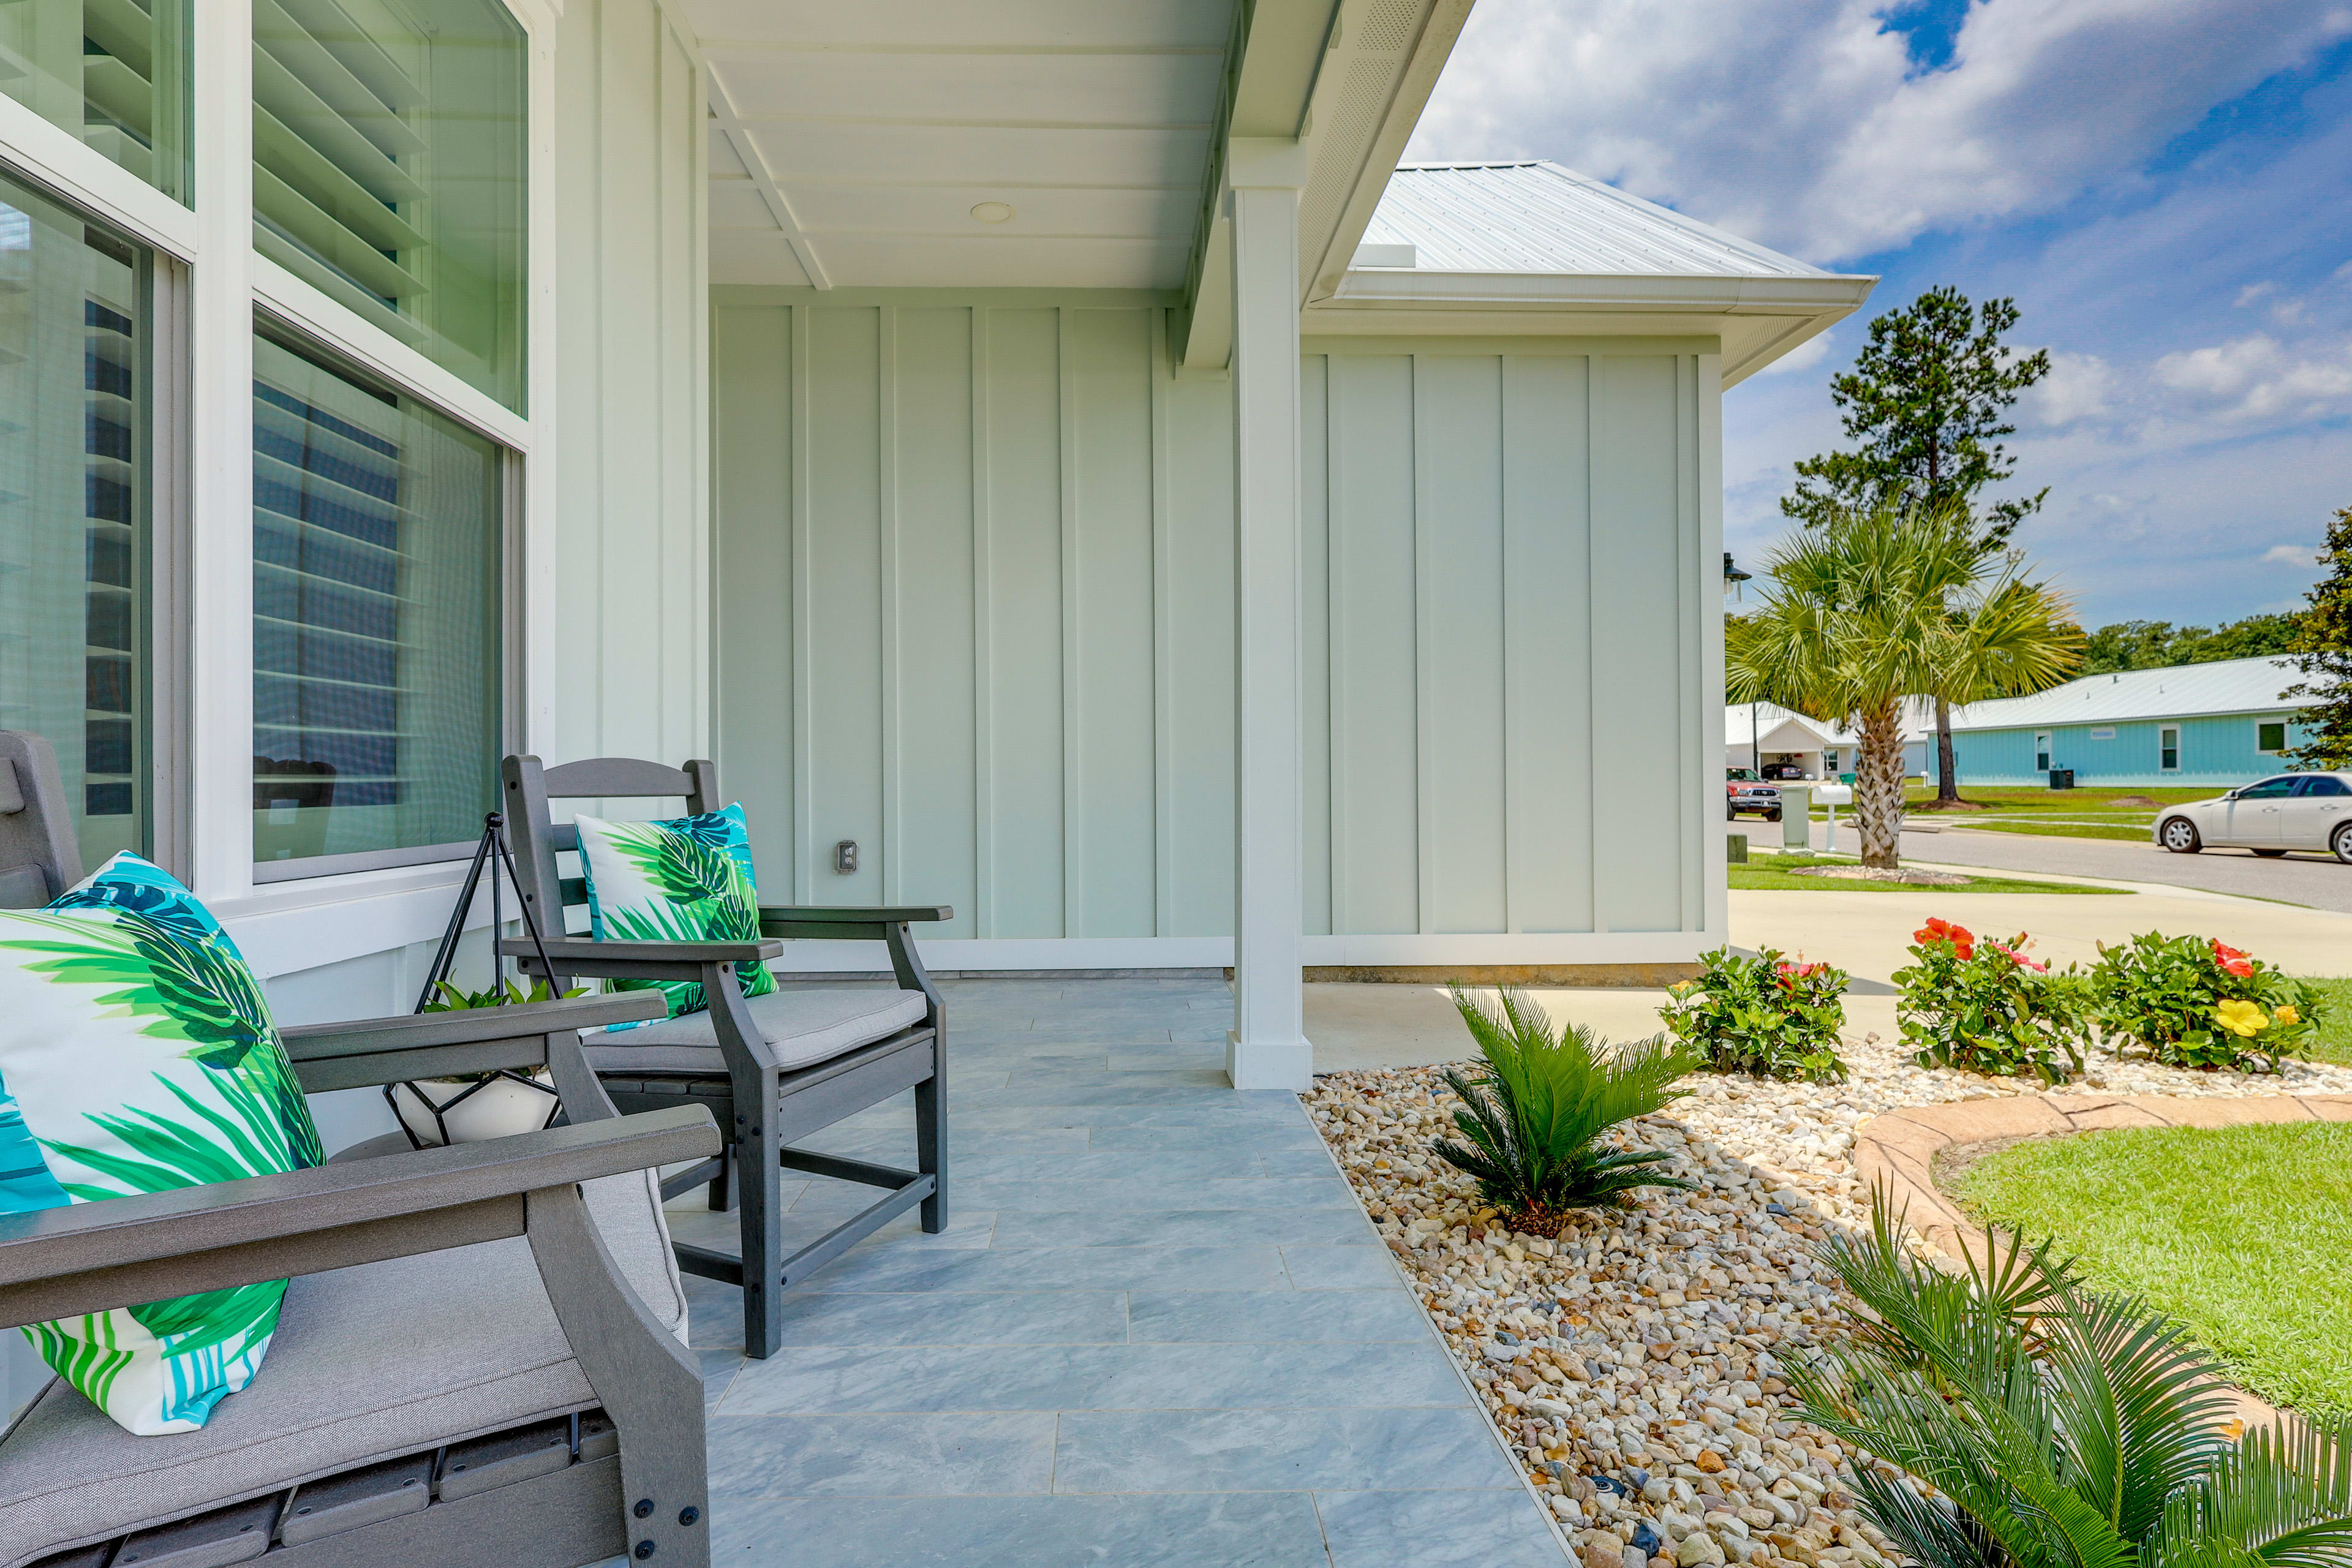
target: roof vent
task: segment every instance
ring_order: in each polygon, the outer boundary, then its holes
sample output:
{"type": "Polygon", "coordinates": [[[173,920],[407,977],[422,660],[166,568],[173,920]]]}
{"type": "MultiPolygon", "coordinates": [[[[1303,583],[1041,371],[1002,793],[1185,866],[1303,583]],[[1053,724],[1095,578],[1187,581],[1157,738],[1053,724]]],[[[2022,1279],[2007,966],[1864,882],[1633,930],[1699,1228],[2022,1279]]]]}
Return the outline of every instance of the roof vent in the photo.
{"type": "Polygon", "coordinates": [[[1409,244],[1389,243],[1362,243],[1357,247],[1350,264],[1352,268],[1412,268],[1417,265],[1415,246],[1409,244]]]}

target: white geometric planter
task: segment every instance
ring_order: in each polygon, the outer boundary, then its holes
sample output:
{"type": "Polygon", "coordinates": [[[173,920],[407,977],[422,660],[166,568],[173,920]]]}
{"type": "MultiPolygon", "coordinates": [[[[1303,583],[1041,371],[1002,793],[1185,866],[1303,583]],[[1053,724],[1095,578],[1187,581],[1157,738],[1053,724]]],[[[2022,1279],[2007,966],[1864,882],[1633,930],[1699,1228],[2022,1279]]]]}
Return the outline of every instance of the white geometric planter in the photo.
{"type": "Polygon", "coordinates": [[[432,1079],[386,1085],[384,1095],[414,1143],[420,1148],[453,1143],[467,1143],[544,1130],[561,1107],[552,1086],[542,1078],[503,1071],[475,1082],[432,1079]]]}

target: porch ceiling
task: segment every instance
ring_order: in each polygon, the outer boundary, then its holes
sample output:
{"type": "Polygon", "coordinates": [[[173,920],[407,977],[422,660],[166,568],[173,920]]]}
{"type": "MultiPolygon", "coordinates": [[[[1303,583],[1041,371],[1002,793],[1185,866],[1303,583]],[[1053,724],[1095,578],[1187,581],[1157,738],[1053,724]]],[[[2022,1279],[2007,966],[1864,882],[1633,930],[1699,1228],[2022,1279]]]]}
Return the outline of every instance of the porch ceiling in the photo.
{"type": "Polygon", "coordinates": [[[1197,218],[1234,19],[1234,0],[682,0],[710,70],[710,265],[713,282],[858,287],[1181,288],[1197,218]]]}

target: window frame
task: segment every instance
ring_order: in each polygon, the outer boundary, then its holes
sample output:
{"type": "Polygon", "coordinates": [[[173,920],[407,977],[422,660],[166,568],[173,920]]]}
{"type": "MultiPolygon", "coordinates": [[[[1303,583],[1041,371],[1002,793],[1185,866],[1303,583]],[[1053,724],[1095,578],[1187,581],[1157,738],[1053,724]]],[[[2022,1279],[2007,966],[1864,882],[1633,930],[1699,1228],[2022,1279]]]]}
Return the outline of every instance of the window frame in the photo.
{"type": "Polygon", "coordinates": [[[2158,772],[2180,772],[2180,742],[2181,730],[2179,726],[2158,726],[2158,772]]]}
{"type": "Polygon", "coordinates": [[[2284,754],[2288,748],[2289,726],[2286,721],[2263,721],[2256,720],[2255,749],[2258,755],[2271,756],[2284,754]],[[2278,731],[2278,740],[2275,745],[2266,744],[2267,732],[2273,730],[2278,731]]]}
{"type": "Polygon", "coordinates": [[[294,877],[256,876],[251,817],[252,662],[251,329],[263,311],[338,356],[491,440],[501,450],[504,595],[500,608],[503,746],[526,751],[554,717],[550,689],[557,647],[553,533],[558,479],[549,454],[557,424],[556,38],[561,0],[497,0],[525,34],[526,156],[523,377],[529,414],[518,415],[253,249],[251,0],[199,0],[189,32],[191,205],[172,198],[27,107],[0,94],[0,166],[154,252],[158,298],[154,516],[151,530],[152,842],[158,860],[231,921],[340,905],[371,926],[328,941],[351,952],[376,951],[372,898],[418,895],[443,910],[472,844],[365,855],[373,867],[321,857],[294,877]]]}
{"type": "MultiPolygon", "coordinates": [[[[304,345],[299,350],[331,366],[340,363],[362,381],[382,381],[384,389],[408,397],[491,443],[497,467],[492,481],[499,506],[499,578],[495,593],[499,640],[499,668],[495,682],[499,707],[497,726],[501,755],[521,749],[517,699],[519,692],[517,641],[522,631],[523,599],[518,589],[523,558],[516,508],[521,495],[520,454],[462,416],[386,378],[371,374],[335,349],[257,304],[253,331],[292,337],[304,345]]],[[[333,876],[454,862],[470,858],[478,837],[435,844],[278,860],[252,859],[252,880],[256,886],[278,885],[333,876]]],[[[249,652],[252,621],[248,615],[247,637],[249,652]]]]}
{"type": "Polygon", "coordinates": [[[2033,736],[2033,749],[2037,760],[2034,771],[2038,773],[2045,773],[2055,767],[2054,731],[2034,731],[2033,736]]]}

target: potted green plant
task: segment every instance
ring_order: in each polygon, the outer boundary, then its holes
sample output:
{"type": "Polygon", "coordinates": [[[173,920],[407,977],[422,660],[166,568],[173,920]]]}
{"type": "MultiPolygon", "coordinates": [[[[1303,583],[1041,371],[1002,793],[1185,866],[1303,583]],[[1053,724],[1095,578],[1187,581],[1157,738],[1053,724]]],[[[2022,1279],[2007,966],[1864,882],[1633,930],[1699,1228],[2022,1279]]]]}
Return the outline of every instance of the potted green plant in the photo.
{"type": "MultiPolygon", "coordinates": [[[[551,1124],[561,1105],[555,1089],[544,1074],[503,1070],[386,1085],[383,1095],[415,1147],[478,1142],[542,1130],[551,1124]]],[[[444,1012],[556,1000],[556,995],[544,978],[537,980],[527,994],[510,979],[502,979],[488,991],[467,992],[444,980],[435,982],[434,998],[419,1011],[444,1012]]],[[[567,998],[587,994],[581,986],[561,994],[567,998]]]]}

